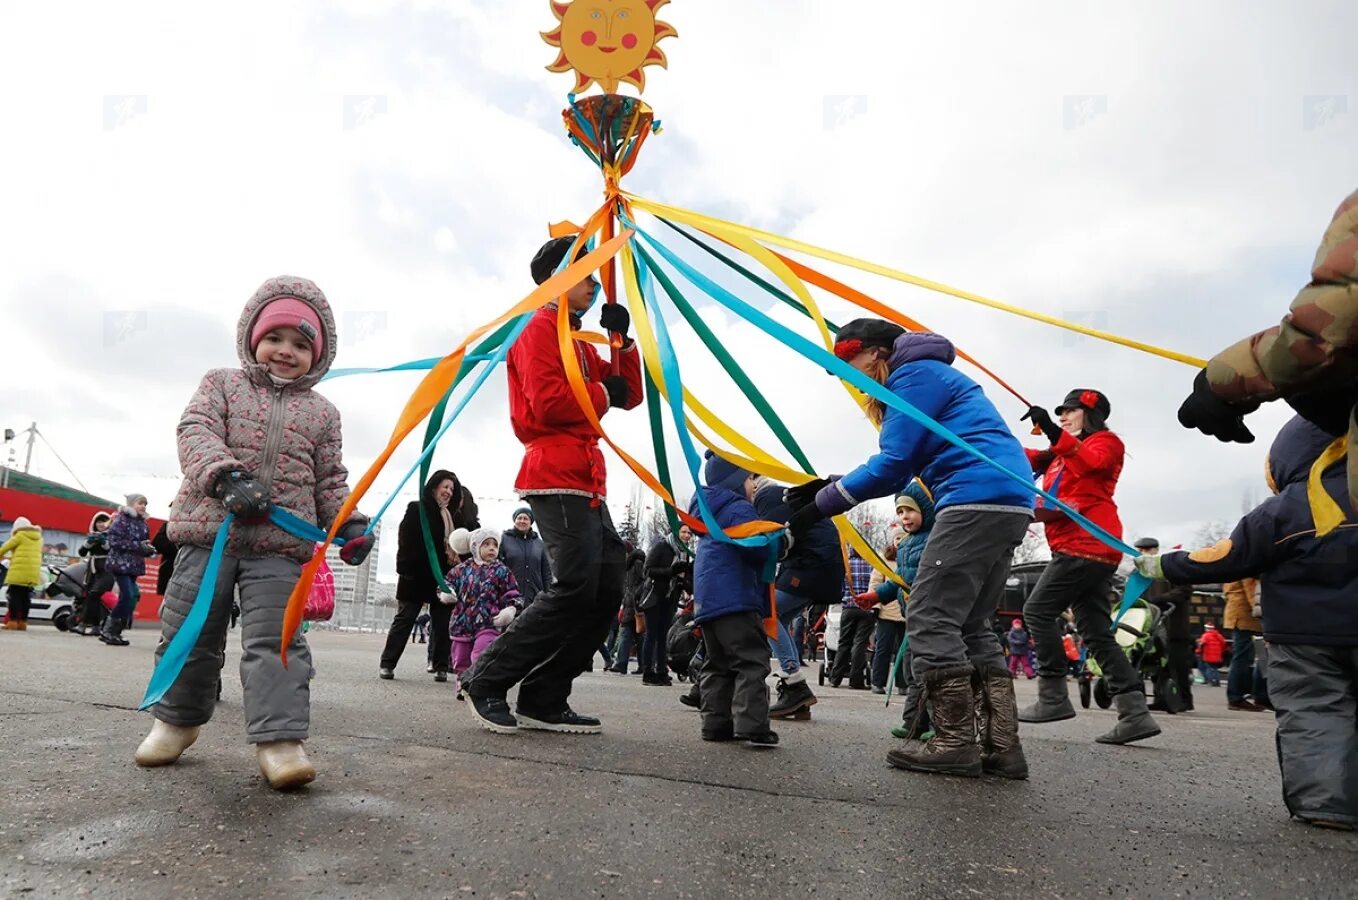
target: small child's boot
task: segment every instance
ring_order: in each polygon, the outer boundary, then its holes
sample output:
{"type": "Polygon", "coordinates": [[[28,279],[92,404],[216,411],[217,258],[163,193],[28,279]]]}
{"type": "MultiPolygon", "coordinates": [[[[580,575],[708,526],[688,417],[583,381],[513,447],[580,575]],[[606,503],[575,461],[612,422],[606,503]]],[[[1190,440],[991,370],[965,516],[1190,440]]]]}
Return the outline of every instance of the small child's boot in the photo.
{"type": "Polygon", "coordinates": [[[141,767],[156,767],[175,763],[186,749],[196,741],[200,731],[200,726],[180,726],[167,723],[157,719],[148,735],[139,746],[135,754],[135,762],[141,767]]]}
{"type": "Polygon", "coordinates": [[[262,773],[274,789],[282,791],[300,787],[315,780],[316,772],[306,755],[302,740],[281,740],[261,743],[257,744],[257,760],[262,773]]]}

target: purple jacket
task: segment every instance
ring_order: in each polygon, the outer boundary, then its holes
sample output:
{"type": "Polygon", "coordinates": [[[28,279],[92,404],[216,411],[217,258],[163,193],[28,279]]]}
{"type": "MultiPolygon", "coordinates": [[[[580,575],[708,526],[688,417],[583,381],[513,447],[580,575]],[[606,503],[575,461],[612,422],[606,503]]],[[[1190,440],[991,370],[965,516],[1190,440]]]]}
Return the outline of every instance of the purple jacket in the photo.
{"type": "MultiPolygon", "coordinates": [[[[205,375],[180,420],[177,431],[179,459],[184,478],[172,508],[167,534],[173,543],[210,547],[226,512],[220,501],[209,495],[215,479],[225,471],[244,470],[269,486],[272,503],[327,529],[349,493],[342,451],[340,413],[328,400],[312,390],[332,365],[338,342],[333,314],[321,290],[307,279],[285,276],[265,281],[244,308],[236,330],[240,369],[214,369],[205,375]],[[282,387],[271,382],[266,367],[255,362],[249,347],[249,334],[264,304],[284,296],[297,298],[316,310],[324,331],[323,352],[309,373],[282,387]]],[[[239,558],[282,556],[305,561],[312,557],[315,545],[266,524],[233,527],[225,552],[239,558]]],[[[366,518],[354,513],[350,522],[366,522],[366,518]]]]}
{"type": "Polygon", "coordinates": [[[106,533],[108,542],[107,571],[119,575],[142,576],[145,572],[145,559],[149,554],[144,551],[143,542],[149,541],[149,528],[145,519],[136,515],[129,507],[123,507],[115,517],[106,533]]]}
{"type": "Polygon", "coordinates": [[[474,637],[478,631],[494,628],[493,619],[497,613],[509,606],[521,606],[521,597],[515,577],[508,567],[498,559],[489,563],[463,562],[448,573],[446,581],[458,598],[451,611],[450,633],[452,637],[474,637]]]}

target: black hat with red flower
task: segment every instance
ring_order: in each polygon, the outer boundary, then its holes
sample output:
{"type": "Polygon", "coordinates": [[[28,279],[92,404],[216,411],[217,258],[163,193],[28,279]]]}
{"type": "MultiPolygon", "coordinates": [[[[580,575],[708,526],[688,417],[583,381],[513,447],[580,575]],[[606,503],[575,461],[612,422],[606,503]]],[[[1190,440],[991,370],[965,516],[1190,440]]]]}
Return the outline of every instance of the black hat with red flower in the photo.
{"type": "Polygon", "coordinates": [[[1086,431],[1098,431],[1106,427],[1106,421],[1111,412],[1110,402],[1102,392],[1092,389],[1083,388],[1070,391],[1061,405],[1057,406],[1055,411],[1058,415],[1065,410],[1082,409],[1086,412],[1086,431]]]}

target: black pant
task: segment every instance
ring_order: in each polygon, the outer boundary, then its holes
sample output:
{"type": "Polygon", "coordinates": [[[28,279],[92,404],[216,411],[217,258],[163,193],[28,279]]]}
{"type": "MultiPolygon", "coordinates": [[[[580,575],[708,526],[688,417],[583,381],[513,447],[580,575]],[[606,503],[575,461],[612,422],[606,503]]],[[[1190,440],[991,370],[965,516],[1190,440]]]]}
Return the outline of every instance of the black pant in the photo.
{"type": "Polygon", "coordinates": [[[668,634],[677,610],[673,604],[661,600],[656,606],[644,611],[645,629],[640,661],[642,672],[649,672],[662,677],[668,675],[668,663],[667,654],[668,634]]]}
{"type": "Polygon", "coordinates": [[[381,668],[395,669],[409,640],[411,632],[426,603],[429,607],[431,637],[430,642],[430,653],[437,672],[448,672],[451,652],[451,638],[449,632],[451,607],[439,602],[436,597],[429,600],[404,600],[399,602],[398,609],[390,628],[380,663],[381,668]]]}
{"type": "Polygon", "coordinates": [[[21,585],[9,585],[7,591],[7,600],[9,617],[9,621],[27,621],[29,614],[33,587],[21,585]]]}
{"type": "Polygon", "coordinates": [[[847,676],[852,687],[859,688],[866,686],[867,664],[867,643],[875,627],[876,618],[872,612],[855,607],[845,607],[842,611],[840,621],[840,633],[834,666],[831,673],[832,680],[841,681],[847,676]]]}
{"type": "Polygon", "coordinates": [[[1194,645],[1192,640],[1170,639],[1168,643],[1167,663],[1169,676],[1178,686],[1179,700],[1185,709],[1193,709],[1193,699],[1192,695],[1194,660],[1194,645]]]}
{"type": "MultiPolygon", "coordinates": [[[[872,667],[872,686],[885,689],[891,674],[891,668],[906,632],[906,622],[879,618],[876,623],[872,667]]],[[[897,690],[904,691],[906,687],[906,671],[897,670],[895,684],[897,690]]]]}
{"type": "Polygon", "coordinates": [[[1141,689],[1142,679],[1118,644],[1112,629],[1112,577],[1116,570],[1116,565],[1055,553],[1025,604],[1023,618],[1035,642],[1039,675],[1046,677],[1065,677],[1067,669],[1060,618],[1064,609],[1071,609],[1079,633],[1102,670],[1111,696],[1141,689]]]}
{"type": "Polygon", "coordinates": [[[517,708],[530,713],[554,714],[566,707],[574,678],[588,666],[621,607],[627,550],[616,532],[606,505],[577,495],[547,494],[527,498],[554,569],[554,581],[515,619],[507,630],[489,647],[463,679],[464,690],[476,697],[504,697],[512,686],[521,682],[517,708]]]}

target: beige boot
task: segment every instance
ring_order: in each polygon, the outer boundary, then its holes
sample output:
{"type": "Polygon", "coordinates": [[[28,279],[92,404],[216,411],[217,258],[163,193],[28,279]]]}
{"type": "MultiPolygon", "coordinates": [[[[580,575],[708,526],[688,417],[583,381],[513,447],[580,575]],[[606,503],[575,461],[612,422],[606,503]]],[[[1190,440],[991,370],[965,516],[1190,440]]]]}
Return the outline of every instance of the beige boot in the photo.
{"type": "Polygon", "coordinates": [[[275,790],[287,790],[300,787],[314,780],[316,775],[315,769],[307,758],[302,741],[294,740],[282,740],[257,744],[257,759],[262,773],[275,790]]]}
{"type": "Polygon", "coordinates": [[[186,749],[195,743],[200,731],[200,726],[178,726],[156,719],[151,730],[138,748],[135,755],[135,762],[141,767],[156,767],[175,763],[186,749]]]}

